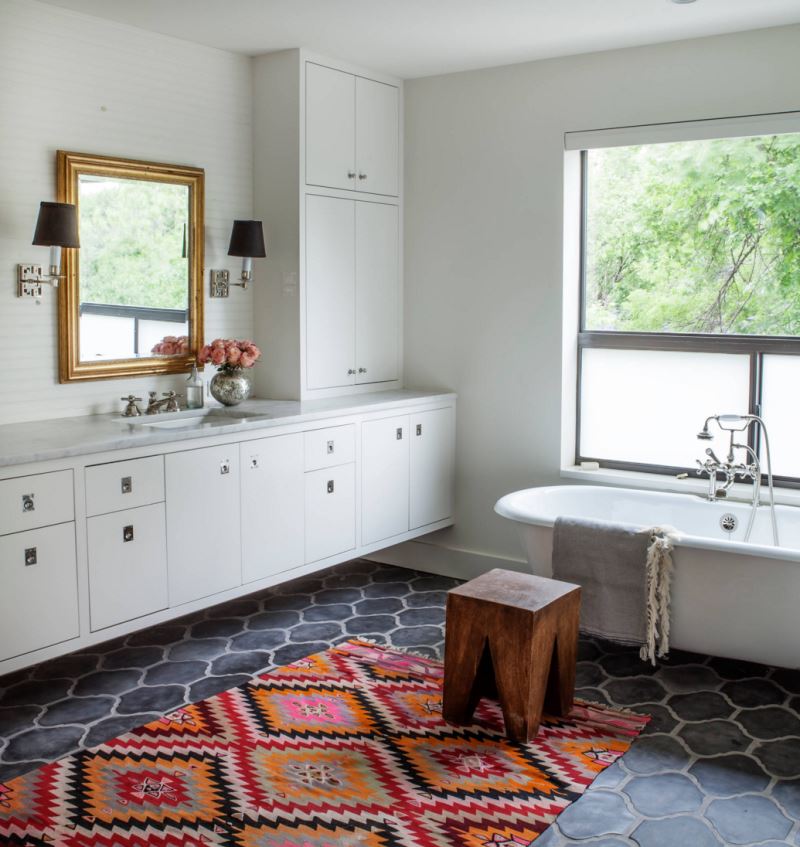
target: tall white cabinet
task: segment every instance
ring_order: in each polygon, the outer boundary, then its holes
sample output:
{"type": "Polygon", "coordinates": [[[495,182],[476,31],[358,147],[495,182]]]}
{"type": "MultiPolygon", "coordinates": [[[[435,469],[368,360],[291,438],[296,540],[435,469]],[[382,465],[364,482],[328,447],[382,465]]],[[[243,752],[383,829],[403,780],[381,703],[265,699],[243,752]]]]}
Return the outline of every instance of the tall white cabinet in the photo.
{"type": "Polygon", "coordinates": [[[292,399],[311,399],[401,387],[402,195],[402,83],[383,75],[325,60],[298,49],[258,57],[255,61],[255,215],[264,221],[268,257],[257,262],[255,283],[256,339],[265,353],[255,377],[258,395],[292,399]]]}

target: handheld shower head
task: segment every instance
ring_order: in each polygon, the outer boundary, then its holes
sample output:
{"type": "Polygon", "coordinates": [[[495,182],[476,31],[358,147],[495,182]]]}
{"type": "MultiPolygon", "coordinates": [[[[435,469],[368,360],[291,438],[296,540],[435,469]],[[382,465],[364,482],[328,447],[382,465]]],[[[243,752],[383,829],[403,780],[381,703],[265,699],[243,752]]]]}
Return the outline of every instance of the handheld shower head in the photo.
{"type": "Polygon", "coordinates": [[[713,440],[713,435],[709,432],[707,423],[702,430],[696,436],[698,440],[713,440]]]}

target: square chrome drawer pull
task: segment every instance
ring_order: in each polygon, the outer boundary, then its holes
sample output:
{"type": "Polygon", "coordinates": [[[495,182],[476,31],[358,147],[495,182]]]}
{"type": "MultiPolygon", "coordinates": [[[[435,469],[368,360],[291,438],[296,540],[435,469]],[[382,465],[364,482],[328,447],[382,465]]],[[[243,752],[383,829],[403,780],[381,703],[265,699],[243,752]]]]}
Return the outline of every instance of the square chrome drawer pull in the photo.
{"type": "Polygon", "coordinates": [[[22,494],[22,511],[27,513],[35,510],[34,495],[33,493],[29,494],[22,494]]]}
{"type": "Polygon", "coordinates": [[[230,470],[230,461],[226,459],[220,463],[220,474],[224,475],[229,474],[230,470]]]}
{"type": "Polygon", "coordinates": [[[330,439],[327,443],[327,454],[333,454],[334,452],[334,441],[330,439]]]}
{"type": "Polygon", "coordinates": [[[129,542],[134,540],[134,530],[133,525],[128,525],[123,528],[123,542],[129,542]]]}
{"type": "Polygon", "coordinates": [[[396,440],[402,440],[403,436],[403,431],[402,427],[398,427],[396,431],[396,440]]]}
{"type": "Polygon", "coordinates": [[[25,566],[31,566],[37,564],[37,550],[36,546],[31,548],[26,548],[24,554],[25,566]]]}
{"type": "Polygon", "coordinates": [[[417,423],[416,428],[416,435],[421,437],[422,433],[422,425],[417,423]]]}
{"type": "Polygon", "coordinates": [[[121,494],[128,494],[132,493],[132,477],[128,476],[121,479],[121,494]]]}
{"type": "Polygon", "coordinates": [[[334,493],[334,480],[329,480],[327,483],[327,493],[331,494],[334,493]]]}

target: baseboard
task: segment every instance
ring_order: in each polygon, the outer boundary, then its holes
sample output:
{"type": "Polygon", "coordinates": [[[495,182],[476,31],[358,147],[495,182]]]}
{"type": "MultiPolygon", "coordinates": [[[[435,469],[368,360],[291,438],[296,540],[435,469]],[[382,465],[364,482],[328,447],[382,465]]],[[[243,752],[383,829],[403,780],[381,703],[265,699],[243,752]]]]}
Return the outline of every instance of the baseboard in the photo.
{"type": "Polygon", "coordinates": [[[410,541],[367,554],[362,557],[369,560],[435,574],[470,580],[494,568],[500,568],[523,572],[530,572],[530,566],[526,560],[439,546],[425,541],[410,541]]]}

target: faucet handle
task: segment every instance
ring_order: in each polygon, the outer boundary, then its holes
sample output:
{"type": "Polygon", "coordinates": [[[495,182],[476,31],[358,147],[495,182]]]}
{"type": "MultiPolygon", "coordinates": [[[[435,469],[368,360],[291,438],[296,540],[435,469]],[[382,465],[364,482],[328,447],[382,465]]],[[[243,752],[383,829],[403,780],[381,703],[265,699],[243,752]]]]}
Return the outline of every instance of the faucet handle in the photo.
{"type": "Polygon", "coordinates": [[[125,397],[121,397],[120,399],[127,404],[121,415],[125,417],[133,417],[141,415],[141,411],[136,404],[142,401],[142,397],[136,397],[131,394],[125,397]]]}

